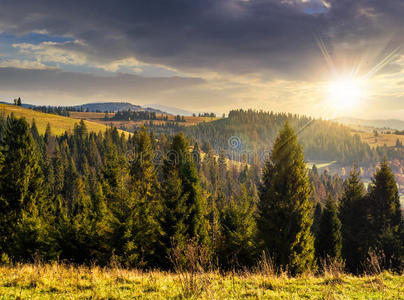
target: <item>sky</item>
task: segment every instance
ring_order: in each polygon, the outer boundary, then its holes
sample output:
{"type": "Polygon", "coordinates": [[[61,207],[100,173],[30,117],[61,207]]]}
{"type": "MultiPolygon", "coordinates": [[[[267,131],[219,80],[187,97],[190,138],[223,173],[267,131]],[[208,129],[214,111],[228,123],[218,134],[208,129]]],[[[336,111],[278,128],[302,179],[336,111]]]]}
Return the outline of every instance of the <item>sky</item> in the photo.
{"type": "Polygon", "coordinates": [[[351,116],[363,118],[404,118],[404,1],[400,0],[142,0],[68,0],[1,0],[0,5],[0,101],[11,101],[18,96],[26,103],[46,105],[73,105],[91,102],[124,101],[142,105],[155,104],[177,107],[196,112],[227,112],[232,109],[248,108],[289,112],[328,118],[351,116]]]}

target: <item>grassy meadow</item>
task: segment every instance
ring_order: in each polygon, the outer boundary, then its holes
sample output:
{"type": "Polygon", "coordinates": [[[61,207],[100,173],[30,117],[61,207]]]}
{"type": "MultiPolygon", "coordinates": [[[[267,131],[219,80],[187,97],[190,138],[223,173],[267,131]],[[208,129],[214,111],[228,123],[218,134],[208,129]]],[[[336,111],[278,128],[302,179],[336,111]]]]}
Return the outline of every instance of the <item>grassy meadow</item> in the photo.
{"type": "MultiPolygon", "coordinates": [[[[66,131],[73,130],[75,124],[79,123],[79,120],[67,117],[57,115],[53,114],[49,114],[40,112],[18,106],[4,104],[0,104],[0,114],[6,115],[10,115],[12,113],[17,117],[24,117],[28,122],[32,122],[34,118],[39,132],[39,133],[43,134],[45,132],[47,124],[51,124],[52,133],[56,135],[61,135],[66,131]]],[[[106,130],[107,126],[103,124],[85,120],[86,125],[89,131],[97,132],[106,130]]]]}
{"type": "Polygon", "coordinates": [[[382,146],[387,145],[385,146],[392,147],[396,145],[396,143],[397,139],[404,143],[404,135],[399,135],[392,133],[388,134],[384,133],[378,133],[378,136],[374,136],[374,132],[353,132],[353,134],[358,134],[360,137],[362,142],[369,144],[372,148],[376,148],[378,146],[382,146]]]}
{"type": "MultiPolygon", "coordinates": [[[[124,128],[128,130],[134,130],[137,128],[150,122],[149,120],[133,120],[129,121],[117,120],[105,120],[105,113],[89,112],[69,112],[70,118],[77,119],[84,119],[92,122],[109,126],[111,124],[118,128],[124,128]]],[[[221,118],[215,117],[184,116],[185,122],[180,122],[180,125],[185,127],[188,126],[193,126],[201,123],[214,121],[221,118]]],[[[157,114],[157,118],[160,118],[167,115],[168,122],[175,122],[176,116],[173,115],[157,114]]],[[[158,125],[163,125],[167,123],[167,121],[161,120],[153,120],[153,124],[158,125]]],[[[112,118],[114,114],[109,112],[107,117],[112,118]]]]}
{"type": "Polygon", "coordinates": [[[75,266],[55,263],[46,265],[36,264],[30,265],[0,266],[0,299],[149,299],[298,299],[404,299],[404,276],[394,275],[386,272],[377,275],[356,277],[341,273],[327,273],[321,276],[316,276],[308,274],[293,278],[286,275],[275,275],[262,272],[250,272],[220,274],[216,272],[193,274],[181,273],[177,274],[154,271],[144,273],[136,270],[129,270],[116,267],[110,268],[75,266]]]}

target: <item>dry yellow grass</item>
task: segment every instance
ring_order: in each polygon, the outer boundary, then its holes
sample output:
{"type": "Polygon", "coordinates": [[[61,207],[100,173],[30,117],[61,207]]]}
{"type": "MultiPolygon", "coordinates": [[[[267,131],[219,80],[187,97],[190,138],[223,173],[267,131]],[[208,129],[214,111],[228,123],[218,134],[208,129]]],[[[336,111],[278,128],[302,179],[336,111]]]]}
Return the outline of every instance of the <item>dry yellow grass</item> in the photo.
{"type": "Polygon", "coordinates": [[[74,266],[55,263],[44,265],[38,264],[32,265],[0,266],[0,294],[3,299],[167,299],[197,298],[202,299],[404,299],[404,277],[387,273],[371,276],[356,277],[344,274],[316,276],[308,275],[293,278],[285,275],[278,276],[262,273],[220,274],[216,272],[204,273],[198,275],[192,284],[198,285],[197,294],[192,295],[186,294],[181,281],[181,275],[156,271],[144,273],[140,271],[117,268],[109,268],[74,266]]]}
{"type": "MultiPolygon", "coordinates": [[[[119,127],[123,126],[126,128],[132,129],[141,125],[143,125],[149,122],[148,120],[142,121],[115,121],[105,120],[105,113],[87,112],[70,112],[70,117],[76,119],[84,119],[102,124],[108,125],[112,123],[114,126],[119,127]]],[[[203,122],[210,122],[219,119],[218,117],[212,117],[184,116],[185,122],[181,122],[180,125],[187,126],[191,126],[196,125],[203,122]]],[[[166,123],[166,121],[154,120],[153,123],[159,125],[166,123]]],[[[176,116],[172,115],[163,115],[167,116],[169,121],[174,121],[176,116]]],[[[162,114],[157,114],[157,119],[163,116],[162,114]]],[[[107,116],[111,117],[114,115],[110,112],[107,116]]]]}
{"type": "Polygon", "coordinates": [[[395,146],[397,139],[399,139],[403,144],[404,142],[404,135],[378,133],[378,136],[374,136],[374,134],[369,132],[354,132],[360,136],[362,141],[369,144],[370,146],[374,148],[378,146],[382,146],[385,145],[389,147],[394,146],[395,146]]]}
{"type": "MultiPolygon", "coordinates": [[[[66,131],[73,130],[75,124],[79,122],[78,120],[67,117],[51,114],[44,113],[21,107],[12,105],[0,104],[0,114],[5,115],[9,115],[12,113],[17,117],[25,117],[28,122],[32,122],[33,119],[35,119],[36,124],[40,133],[44,133],[46,129],[48,122],[51,126],[53,134],[60,135],[66,131]]],[[[108,126],[94,122],[86,120],[85,123],[89,131],[97,132],[106,130],[108,126]]]]}

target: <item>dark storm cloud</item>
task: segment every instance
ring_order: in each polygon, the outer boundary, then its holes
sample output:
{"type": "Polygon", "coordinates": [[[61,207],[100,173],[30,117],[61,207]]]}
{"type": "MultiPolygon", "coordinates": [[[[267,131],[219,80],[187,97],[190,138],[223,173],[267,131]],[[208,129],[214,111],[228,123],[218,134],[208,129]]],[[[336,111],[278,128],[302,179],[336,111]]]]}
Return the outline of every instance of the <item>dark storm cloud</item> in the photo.
{"type": "Polygon", "coordinates": [[[294,77],[305,78],[308,73],[324,62],[316,43],[316,38],[324,39],[331,49],[333,45],[346,45],[354,55],[373,47],[382,38],[389,34],[395,35],[393,43],[402,43],[400,32],[391,32],[404,26],[404,1],[392,0],[337,0],[327,1],[329,8],[319,9],[319,0],[312,4],[299,1],[263,0],[148,0],[108,1],[71,0],[67,1],[41,0],[1,0],[0,5],[0,28],[8,32],[24,34],[37,30],[44,30],[53,35],[72,36],[85,44],[68,44],[69,47],[78,47],[73,51],[84,52],[98,62],[105,62],[130,57],[135,57],[145,62],[165,65],[184,70],[205,70],[228,71],[234,73],[263,72],[268,76],[294,77]]]}
{"type": "Polygon", "coordinates": [[[147,78],[135,75],[121,74],[114,76],[103,77],[85,73],[63,72],[59,70],[33,70],[13,68],[0,68],[0,90],[5,91],[42,91],[45,86],[47,91],[67,93],[82,97],[90,97],[96,95],[103,95],[113,97],[129,97],[133,98],[145,96],[156,95],[162,92],[194,86],[204,83],[203,80],[196,78],[182,78],[178,77],[156,78],[147,78]]]}

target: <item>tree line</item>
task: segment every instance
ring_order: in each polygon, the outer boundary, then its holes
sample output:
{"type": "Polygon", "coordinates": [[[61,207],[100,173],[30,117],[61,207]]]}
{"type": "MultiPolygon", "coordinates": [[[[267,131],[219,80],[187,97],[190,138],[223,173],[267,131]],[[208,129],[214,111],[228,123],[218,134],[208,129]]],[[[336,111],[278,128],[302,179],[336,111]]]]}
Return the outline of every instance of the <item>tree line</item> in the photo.
{"type": "Polygon", "coordinates": [[[292,128],[287,122],[275,139],[270,157],[266,161],[262,171],[259,162],[234,164],[229,161],[224,150],[217,156],[207,142],[200,147],[196,142],[192,147],[182,132],[173,136],[157,135],[143,127],[128,137],[112,128],[100,133],[88,132],[84,122],[77,124],[73,131],[54,137],[49,124],[44,135],[39,134],[34,121],[31,126],[26,120],[10,116],[0,121],[0,250],[2,262],[30,261],[39,256],[44,260],[63,260],[76,263],[97,263],[104,266],[114,259],[126,267],[171,269],[172,265],[169,258],[174,248],[184,248],[190,241],[206,249],[213,264],[223,269],[254,267],[263,251],[272,258],[277,268],[287,268],[293,274],[316,269],[322,258],[346,262],[347,271],[360,273],[372,252],[384,258],[382,267],[397,270],[403,267],[403,224],[395,179],[386,162],[377,172],[367,194],[355,169],[341,188],[338,180],[328,175],[319,175],[317,170],[307,171],[304,161],[304,153],[292,128]],[[327,200],[317,201],[312,190],[314,186],[326,186],[327,200]]]}
{"type": "Polygon", "coordinates": [[[342,125],[334,122],[322,120],[300,115],[240,109],[229,112],[228,118],[221,119],[188,127],[184,130],[188,137],[195,139],[200,143],[209,142],[215,150],[228,149],[227,140],[233,136],[238,136],[242,142],[241,147],[237,150],[246,151],[253,151],[259,153],[263,153],[271,149],[278,133],[287,119],[289,120],[290,124],[298,134],[299,141],[302,145],[307,159],[312,160],[335,161],[344,165],[351,165],[355,162],[363,166],[375,166],[380,159],[379,153],[370,148],[368,144],[361,142],[359,135],[353,135],[348,127],[342,125]]]}
{"type": "Polygon", "coordinates": [[[140,111],[133,111],[129,109],[130,110],[118,111],[111,117],[110,118],[107,114],[104,120],[111,120],[128,121],[135,120],[133,121],[142,120],[167,120],[168,116],[165,115],[157,116],[156,112],[140,111]]]}

